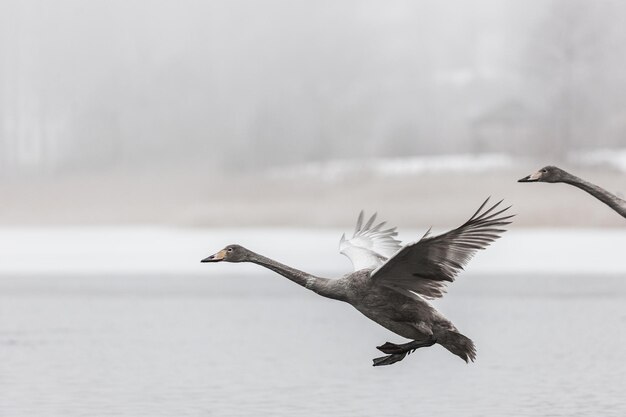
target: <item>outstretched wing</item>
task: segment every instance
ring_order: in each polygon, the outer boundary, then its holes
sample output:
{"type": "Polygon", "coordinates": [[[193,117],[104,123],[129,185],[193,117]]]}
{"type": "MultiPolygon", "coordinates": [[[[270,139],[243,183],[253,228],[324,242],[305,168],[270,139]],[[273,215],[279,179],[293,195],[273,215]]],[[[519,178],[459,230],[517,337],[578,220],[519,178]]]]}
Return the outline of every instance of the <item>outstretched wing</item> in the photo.
{"type": "Polygon", "coordinates": [[[386,222],[382,222],[374,225],[377,214],[372,215],[368,221],[363,225],[364,216],[364,212],[361,211],[358,218],[356,227],[352,238],[346,240],[345,233],[341,238],[339,247],[340,253],[348,257],[352,263],[355,271],[367,268],[375,268],[381,265],[401,248],[400,242],[394,238],[397,236],[396,228],[382,229],[386,222]]]}
{"type": "Polygon", "coordinates": [[[385,263],[372,272],[371,279],[378,284],[403,292],[411,291],[430,299],[441,297],[445,292],[446,282],[452,282],[458,274],[479,249],[484,249],[506,231],[501,227],[512,223],[508,220],[514,215],[503,215],[511,206],[496,211],[502,200],[484,211],[483,210],[489,200],[489,197],[468,221],[459,227],[446,233],[436,236],[429,236],[430,229],[419,241],[406,245],[385,263]]]}

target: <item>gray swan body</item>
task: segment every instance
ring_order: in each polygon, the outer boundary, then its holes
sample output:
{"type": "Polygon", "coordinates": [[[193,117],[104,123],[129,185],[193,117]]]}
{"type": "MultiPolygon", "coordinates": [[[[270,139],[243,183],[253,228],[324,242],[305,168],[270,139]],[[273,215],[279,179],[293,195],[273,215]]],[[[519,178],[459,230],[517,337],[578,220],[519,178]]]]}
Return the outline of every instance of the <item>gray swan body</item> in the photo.
{"type": "Polygon", "coordinates": [[[354,237],[348,240],[342,237],[342,253],[349,254],[356,270],[338,279],[318,277],[291,267],[251,251],[239,245],[229,245],[214,255],[205,258],[201,262],[251,262],[269,269],[322,296],[349,303],[368,318],[391,331],[413,341],[399,345],[388,342],[377,348],[388,355],[374,359],[374,366],[390,365],[399,361],[415,349],[439,344],[467,362],[475,360],[476,350],[472,341],[458,331],[454,325],[426,300],[441,297],[445,292],[445,285],[452,281],[477,250],[483,249],[505,231],[499,227],[510,223],[502,213],[508,209],[495,210],[499,203],[484,211],[485,202],[471,219],[458,228],[438,236],[430,236],[428,231],[421,240],[402,246],[392,237],[396,235],[395,228],[382,230],[382,224],[373,226],[374,215],[363,228],[361,214],[354,237]],[[376,259],[372,267],[359,268],[371,262],[376,259]],[[387,258],[383,253],[393,253],[387,258]],[[369,248],[360,247],[364,242],[369,248]]]}
{"type": "MultiPolygon", "coordinates": [[[[456,331],[455,327],[429,303],[420,297],[410,294],[403,294],[390,288],[373,283],[370,278],[372,269],[362,269],[346,275],[338,279],[331,279],[314,276],[285,266],[274,261],[270,264],[265,257],[263,261],[259,262],[252,261],[275,271],[321,296],[349,303],[366,317],[395,333],[409,339],[422,339],[436,334],[440,335],[449,330],[456,331]]],[[[258,259],[258,255],[254,253],[253,258],[258,259]]]]}
{"type": "Polygon", "coordinates": [[[517,181],[520,182],[536,182],[559,183],[565,183],[576,187],[590,194],[611,208],[626,219],[626,201],[609,192],[601,187],[582,179],[559,168],[554,166],[546,166],[538,171],[517,181]]]}

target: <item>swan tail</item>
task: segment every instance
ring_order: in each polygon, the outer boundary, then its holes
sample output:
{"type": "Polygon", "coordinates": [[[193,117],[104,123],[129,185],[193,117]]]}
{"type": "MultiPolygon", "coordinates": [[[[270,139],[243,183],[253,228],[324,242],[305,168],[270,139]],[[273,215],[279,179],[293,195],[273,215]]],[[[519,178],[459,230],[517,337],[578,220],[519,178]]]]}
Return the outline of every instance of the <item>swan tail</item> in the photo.
{"type": "Polygon", "coordinates": [[[472,340],[458,332],[452,331],[447,331],[444,335],[437,338],[437,342],[451,352],[467,362],[471,361],[474,362],[476,355],[476,349],[472,340]]]}

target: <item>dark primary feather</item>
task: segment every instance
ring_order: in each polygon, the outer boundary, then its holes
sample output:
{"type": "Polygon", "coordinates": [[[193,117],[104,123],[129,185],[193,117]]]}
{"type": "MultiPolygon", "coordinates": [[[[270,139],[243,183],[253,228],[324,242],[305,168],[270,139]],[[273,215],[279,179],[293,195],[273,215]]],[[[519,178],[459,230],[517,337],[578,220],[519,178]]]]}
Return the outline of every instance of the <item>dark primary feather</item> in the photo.
{"type": "Polygon", "coordinates": [[[403,292],[407,291],[413,291],[429,299],[441,297],[445,292],[446,282],[452,282],[458,274],[478,250],[485,248],[507,230],[499,227],[511,224],[509,220],[513,215],[502,215],[510,206],[496,211],[502,200],[484,211],[488,198],[468,221],[459,227],[446,233],[436,236],[430,236],[430,229],[419,241],[405,246],[384,264],[372,272],[371,279],[378,284],[403,292]]]}

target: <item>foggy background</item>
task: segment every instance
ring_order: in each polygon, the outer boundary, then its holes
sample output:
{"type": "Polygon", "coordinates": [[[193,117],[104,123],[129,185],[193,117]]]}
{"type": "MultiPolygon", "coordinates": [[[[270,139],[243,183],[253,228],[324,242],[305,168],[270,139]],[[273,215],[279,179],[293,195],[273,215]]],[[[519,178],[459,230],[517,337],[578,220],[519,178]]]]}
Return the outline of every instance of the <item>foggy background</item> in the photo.
{"type": "MultiPolygon", "coordinates": [[[[522,202],[547,197],[542,186],[514,184],[515,180],[549,163],[560,164],[622,196],[626,190],[626,79],[624,51],[626,47],[626,4],[619,1],[390,1],[383,4],[371,1],[182,1],[178,2],[1,0],[0,5],[0,190],[4,196],[0,209],[0,222],[7,224],[60,223],[165,223],[214,226],[246,224],[327,225],[346,224],[363,205],[382,210],[395,188],[388,212],[392,215],[431,215],[419,221],[406,219],[411,225],[459,219],[445,216],[451,201],[470,199],[472,206],[491,193],[501,198],[522,193],[522,202]],[[248,216],[250,203],[257,204],[257,217],[248,216]],[[361,205],[352,207],[340,204],[343,198],[361,205]],[[427,196],[430,207],[421,211],[427,196]],[[337,219],[337,211],[350,212],[337,219]]],[[[519,221],[531,225],[570,224],[589,219],[588,212],[563,218],[563,206],[546,205],[549,215],[533,214],[519,221]]],[[[562,197],[588,202],[587,210],[600,209],[589,225],[618,225],[620,220],[575,190],[567,188],[562,197]]]]}
{"type": "Polygon", "coordinates": [[[0,416],[378,416],[625,415],[626,324],[626,221],[615,212],[583,191],[564,184],[518,184],[516,180],[553,163],[618,195],[626,196],[626,4],[619,0],[328,1],[274,0],[0,0],[0,416]],[[462,225],[488,196],[511,205],[516,216],[503,237],[476,255],[443,298],[432,303],[478,346],[478,361],[468,366],[439,346],[420,350],[393,367],[372,368],[377,345],[403,340],[344,304],[324,299],[257,265],[198,262],[230,243],[238,243],[271,258],[319,276],[338,278],[352,269],[337,247],[343,231],[350,235],[361,208],[396,227],[403,242],[418,240],[432,224],[435,233],[462,225]]]}

